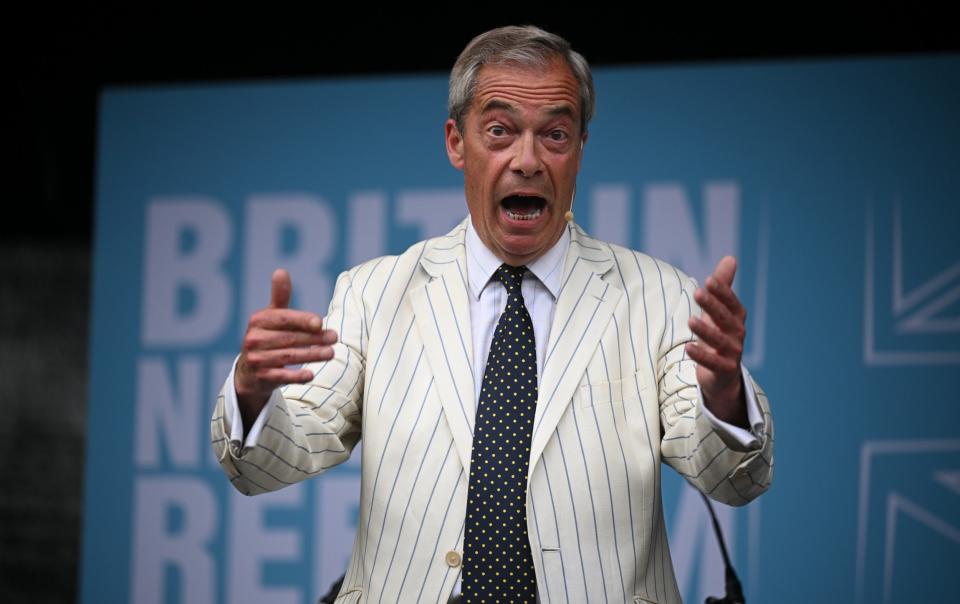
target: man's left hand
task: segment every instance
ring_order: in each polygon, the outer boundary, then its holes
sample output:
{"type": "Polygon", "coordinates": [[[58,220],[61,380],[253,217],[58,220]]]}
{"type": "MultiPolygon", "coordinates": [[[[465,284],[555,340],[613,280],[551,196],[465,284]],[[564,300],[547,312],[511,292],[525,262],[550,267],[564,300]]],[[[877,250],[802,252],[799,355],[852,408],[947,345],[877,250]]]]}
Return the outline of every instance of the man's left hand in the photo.
{"type": "Polygon", "coordinates": [[[693,297],[702,309],[702,317],[690,317],[689,327],[700,340],[686,344],[686,351],[697,364],[696,373],[705,404],[718,419],[742,427],[748,427],[745,398],[740,365],[745,335],[746,312],[732,288],[736,267],[736,258],[727,255],[719,261],[713,273],[705,282],[706,287],[697,289],[693,297]]]}

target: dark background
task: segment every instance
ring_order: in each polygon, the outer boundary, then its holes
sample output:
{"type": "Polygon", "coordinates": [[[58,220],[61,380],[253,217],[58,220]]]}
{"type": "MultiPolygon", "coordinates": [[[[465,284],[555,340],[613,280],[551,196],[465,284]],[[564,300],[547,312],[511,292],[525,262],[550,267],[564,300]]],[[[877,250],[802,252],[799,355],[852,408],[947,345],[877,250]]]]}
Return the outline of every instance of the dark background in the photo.
{"type": "Polygon", "coordinates": [[[763,10],[705,12],[694,6],[604,9],[590,3],[558,13],[556,7],[503,16],[497,5],[448,5],[440,9],[413,6],[386,14],[368,6],[345,10],[324,5],[312,10],[214,8],[89,7],[65,9],[52,4],[5,16],[6,62],[4,157],[6,195],[0,229],[0,593],[5,602],[72,602],[77,597],[85,432],[87,346],[98,94],[107,86],[318,77],[349,74],[447,72],[470,37],[498,25],[533,23],[564,36],[595,66],[618,64],[657,65],[676,63],[787,60],[955,52],[960,49],[957,21],[922,4],[896,2],[816,9],[805,3],[781,3],[763,10]]]}

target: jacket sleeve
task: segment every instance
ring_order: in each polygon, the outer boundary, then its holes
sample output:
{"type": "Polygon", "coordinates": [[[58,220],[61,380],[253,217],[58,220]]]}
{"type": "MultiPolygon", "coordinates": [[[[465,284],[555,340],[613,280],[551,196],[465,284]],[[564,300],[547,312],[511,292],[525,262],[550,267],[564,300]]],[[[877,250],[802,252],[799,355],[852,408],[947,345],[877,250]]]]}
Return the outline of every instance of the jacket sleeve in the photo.
{"type": "MultiPolygon", "coordinates": [[[[230,440],[231,428],[225,412],[225,389],[219,394],[211,423],[211,431],[213,451],[234,487],[243,494],[252,495],[275,490],[319,474],[348,459],[361,434],[362,402],[367,330],[363,324],[364,314],[357,294],[352,285],[352,273],[344,272],[338,278],[324,326],[335,329],[339,337],[332,360],[305,365],[314,372],[314,379],[306,384],[291,384],[274,391],[273,403],[265,407],[266,420],[254,447],[245,447],[239,440],[230,440]]],[[[233,384],[228,382],[223,388],[233,388],[233,384]]]]}
{"type": "Polygon", "coordinates": [[[689,316],[701,314],[693,298],[696,287],[694,280],[679,274],[679,293],[675,292],[672,312],[661,343],[658,369],[662,459],[684,477],[691,485],[712,498],[729,505],[744,505],[769,488],[773,472],[773,424],[767,396],[745,371],[745,388],[752,388],[763,422],[752,429],[756,441],[749,448],[728,437],[705,415],[696,379],[696,365],[685,352],[684,345],[695,338],[688,326],[689,316]]]}

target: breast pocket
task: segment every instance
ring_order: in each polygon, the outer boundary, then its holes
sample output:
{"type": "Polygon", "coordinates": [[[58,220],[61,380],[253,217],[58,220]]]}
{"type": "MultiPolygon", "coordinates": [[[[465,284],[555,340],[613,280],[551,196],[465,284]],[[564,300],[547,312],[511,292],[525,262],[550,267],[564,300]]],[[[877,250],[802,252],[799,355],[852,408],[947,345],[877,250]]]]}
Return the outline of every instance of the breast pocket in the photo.
{"type": "Polygon", "coordinates": [[[637,372],[626,377],[608,382],[590,383],[581,385],[576,395],[582,408],[586,408],[609,405],[618,404],[631,400],[638,400],[651,394],[654,384],[647,380],[644,372],[637,372]]]}

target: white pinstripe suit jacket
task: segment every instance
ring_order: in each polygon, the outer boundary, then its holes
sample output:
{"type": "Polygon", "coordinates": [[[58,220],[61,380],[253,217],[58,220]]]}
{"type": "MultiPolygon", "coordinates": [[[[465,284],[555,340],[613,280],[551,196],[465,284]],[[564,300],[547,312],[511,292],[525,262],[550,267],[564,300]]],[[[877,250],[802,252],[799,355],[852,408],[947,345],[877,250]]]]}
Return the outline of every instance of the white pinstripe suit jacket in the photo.
{"type": "MultiPolygon", "coordinates": [[[[697,308],[691,297],[696,284],[672,266],[649,256],[594,240],[572,225],[571,241],[542,371],[532,441],[527,504],[529,533],[541,602],[681,602],[667,544],[660,490],[661,460],[672,466],[698,488],[725,503],[740,505],[764,492],[772,477],[772,422],[765,394],[755,387],[766,424],[761,449],[743,452],[724,442],[698,407],[694,363],[686,357],[682,345],[693,338],[686,321],[697,308]]],[[[313,366],[317,376],[311,384],[284,387],[285,404],[273,409],[254,449],[229,444],[220,394],[212,423],[213,449],[234,486],[247,495],[276,489],[318,474],[347,459],[358,440],[363,437],[360,512],[355,545],[338,602],[446,602],[459,576],[466,504],[475,409],[469,304],[465,271],[464,222],[448,235],[416,244],[403,254],[369,261],[339,276],[326,323],[340,334],[335,360],[313,366]]]]}

